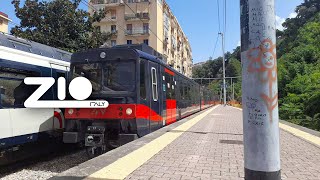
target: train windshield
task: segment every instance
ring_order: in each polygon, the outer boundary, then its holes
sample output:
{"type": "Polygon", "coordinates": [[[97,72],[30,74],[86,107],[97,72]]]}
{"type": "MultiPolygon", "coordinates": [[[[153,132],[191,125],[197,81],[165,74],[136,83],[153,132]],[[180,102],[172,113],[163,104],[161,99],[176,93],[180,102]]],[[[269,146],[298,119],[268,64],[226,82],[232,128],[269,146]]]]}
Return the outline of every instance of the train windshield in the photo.
{"type": "Polygon", "coordinates": [[[123,62],[114,62],[116,63],[109,62],[102,64],[104,77],[103,82],[103,90],[123,91],[127,91],[131,92],[135,91],[135,61],[125,61],[123,62]]]}
{"type": "Polygon", "coordinates": [[[82,76],[90,80],[93,87],[93,93],[102,91],[107,92],[113,92],[122,91],[131,92],[135,91],[135,61],[116,61],[114,62],[111,61],[107,62],[100,63],[82,64],[78,64],[74,66],[73,74],[73,78],[82,76]]]}

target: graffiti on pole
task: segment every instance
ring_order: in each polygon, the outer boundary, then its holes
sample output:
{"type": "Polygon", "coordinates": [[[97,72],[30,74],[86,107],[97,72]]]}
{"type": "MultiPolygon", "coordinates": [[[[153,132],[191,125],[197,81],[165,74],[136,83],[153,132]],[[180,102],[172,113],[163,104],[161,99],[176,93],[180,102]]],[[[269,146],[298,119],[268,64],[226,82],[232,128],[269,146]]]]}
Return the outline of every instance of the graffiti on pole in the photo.
{"type": "Polygon", "coordinates": [[[276,58],[276,45],[269,39],[264,39],[258,47],[249,49],[249,51],[247,51],[247,57],[250,62],[248,68],[248,72],[253,73],[257,73],[261,83],[265,83],[268,84],[268,94],[264,93],[259,94],[266,104],[268,109],[270,120],[272,123],[272,113],[274,109],[278,104],[278,92],[274,93],[273,91],[273,87],[277,82],[277,68],[276,63],[277,65],[276,58]]]}

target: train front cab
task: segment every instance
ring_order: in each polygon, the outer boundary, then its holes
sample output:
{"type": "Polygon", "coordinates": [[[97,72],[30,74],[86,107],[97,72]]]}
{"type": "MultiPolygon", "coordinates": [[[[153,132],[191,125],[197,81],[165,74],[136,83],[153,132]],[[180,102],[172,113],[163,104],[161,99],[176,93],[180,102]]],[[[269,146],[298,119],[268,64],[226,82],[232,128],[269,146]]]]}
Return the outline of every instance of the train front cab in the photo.
{"type": "Polygon", "coordinates": [[[71,63],[71,77],[83,76],[92,81],[94,85],[101,85],[100,89],[93,91],[93,95],[88,99],[104,99],[108,101],[110,105],[104,109],[66,109],[65,115],[66,121],[66,131],[64,134],[64,143],[76,143],[84,141],[87,147],[93,149],[97,147],[104,149],[111,143],[115,141],[115,146],[120,145],[152,132],[200,110],[200,89],[198,84],[178,73],[155,57],[140,51],[132,49],[122,49],[112,48],[110,49],[97,49],[84,52],[76,53],[72,56],[71,63]],[[132,88],[130,92],[116,91],[115,87],[108,85],[117,83],[122,85],[126,88],[132,88]],[[125,61],[134,62],[130,67],[122,68],[117,65],[125,61]],[[91,70],[104,75],[97,82],[97,77],[90,77],[91,70]],[[77,66],[82,66],[86,64],[86,68],[77,69],[77,66]],[[128,82],[130,85],[135,84],[135,87],[128,86],[128,82]],[[98,70],[96,70],[99,66],[103,67],[98,70]],[[110,62],[107,70],[105,69],[110,62]]]}

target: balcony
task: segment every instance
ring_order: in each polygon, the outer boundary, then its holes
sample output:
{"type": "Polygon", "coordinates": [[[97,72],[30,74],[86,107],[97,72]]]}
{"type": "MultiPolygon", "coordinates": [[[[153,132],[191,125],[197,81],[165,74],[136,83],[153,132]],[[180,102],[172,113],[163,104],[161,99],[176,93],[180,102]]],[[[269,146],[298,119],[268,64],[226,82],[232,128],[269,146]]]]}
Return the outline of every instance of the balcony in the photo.
{"type": "Polygon", "coordinates": [[[111,30],[111,36],[113,37],[117,37],[118,33],[118,31],[116,30],[111,30]]]}
{"type": "Polygon", "coordinates": [[[139,20],[137,21],[142,20],[150,20],[150,16],[149,13],[137,13],[135,14],[125,14],[125,20],[130,21],[134,21],[139,20]]]}
{"type": "Polygon", "coordinates": [[[90,2],[94,5],[103,4],[105,4],[105,0],[91,0],[90,2]]]}
{"type": "Polygon", "coordinates": [[[140,3],[141,1],[141,3],[145,2],[149,3],[151,1],[149,0],[123,0],[127,3],[140,3]]]}
{"type": "Polygon", "coordinates": [[[130,29],[126,31],[126,35],[129,36],[134,36],[145,35],[149,35],[149,29],[144,29],[140,28],[142,29],[130,29]]]}
{"type": "Polygon", "coordinates": [[[163,40],[164,45],[170,44],[169,43],[169,37],[165,36],[164,41],[163,40]]]}
{"type": "Polygon", "coordinates": [[[113,6],[117,6],[121,4],[123,4],[123,0],[91,0],[91,3],[94,5],[101,5],[101,4],[105,5],[109,7],[113,6]]]}

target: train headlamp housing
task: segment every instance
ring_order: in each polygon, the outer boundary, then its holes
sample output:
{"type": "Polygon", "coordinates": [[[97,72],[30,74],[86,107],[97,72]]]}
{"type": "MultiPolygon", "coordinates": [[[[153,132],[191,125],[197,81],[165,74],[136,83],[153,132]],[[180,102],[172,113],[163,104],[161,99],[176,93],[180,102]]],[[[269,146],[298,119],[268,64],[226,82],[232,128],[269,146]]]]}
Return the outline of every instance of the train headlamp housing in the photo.
{"type": "Polygon", "coordinates": [[[71,115],[75,112],[74,111],[73,109],[69,109],[68,112],[69,115],[71,115]]]}
{"type": "Polygon", "coordinates": [[[131,108],[127,108],[126,110],[126,114],[129,115],[131,115],[133,111],[132,110],[131,108]]]}

